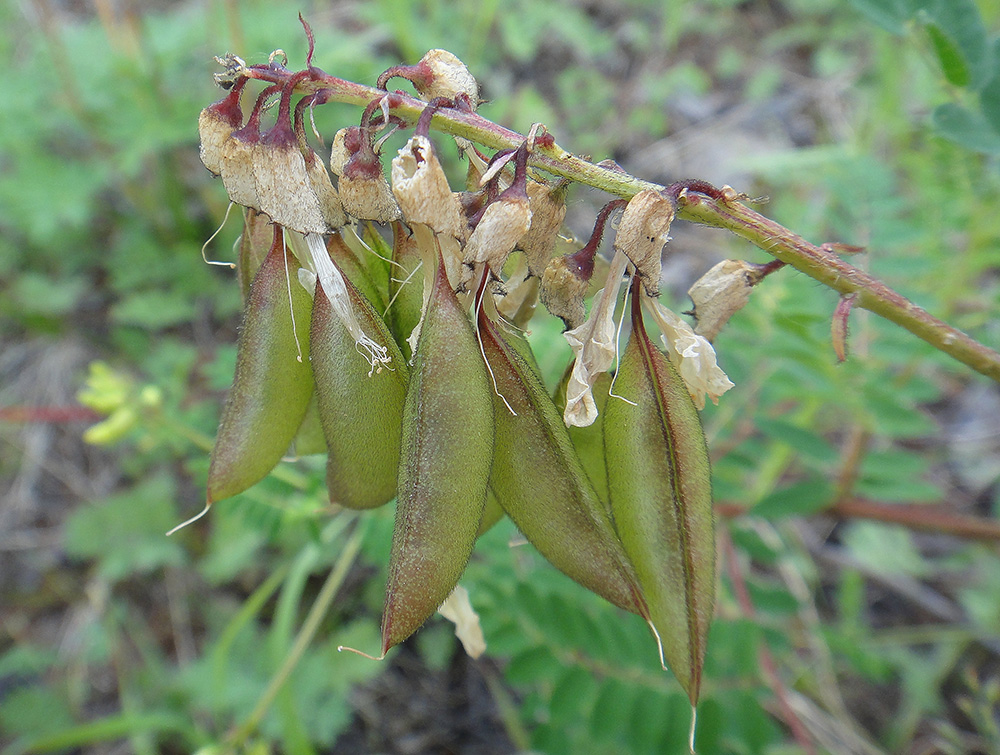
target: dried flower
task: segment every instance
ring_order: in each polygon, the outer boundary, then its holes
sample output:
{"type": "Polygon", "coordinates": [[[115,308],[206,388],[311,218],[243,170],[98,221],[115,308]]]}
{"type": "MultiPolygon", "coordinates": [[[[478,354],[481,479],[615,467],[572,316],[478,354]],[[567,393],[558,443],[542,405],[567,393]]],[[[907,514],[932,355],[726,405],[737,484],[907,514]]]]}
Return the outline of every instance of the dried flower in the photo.
{"type": "Polygon", "coordinates": [[[569,426],[587,427],[597,419],[597,409],[592,392],[593,386],[600,375],[608,370],[614,361],[616,352],[616,331],[613,315],[623,276],[629,261],[626,255],[619,250],[612,260],[606,286],[595,297],[590,315],[583,324],[563,334],[574,352],[575,360],[568,382],[564,421],[569,426]]]}
{"type": "Polygon", "coordinates": [[[727,259],[715,265],[689,288],[688,294],[694,304],[695,332],[709,340],[713,340],[728,320],[748,302],[753,286],[759,278],[755,279],[756,266],[743,260],[727,259]]]}
{"type": "Polygon", "coordinates": [[[654,298],[646,296],[643,302],[662,332],[662,339],[667,355],[682,377],[698,410],[705,408],[705,394],[716,404],[721,395],[734,386],[718,365],[714,348],[703,336],[697,335],[685,321],[654,298]]]}
{"type": "Polygon", "coordinates": [[[456,585],[452,592],[437,610],[441,616],[455,624],[455,634],[462,644],[465,651],[472,658],[478,658],[486,651],[486,643],[480,623],[478,615],[471,605],[468,590],[460,585],[456,585]]]}
{"type": "Polygon", "coordinates": [[[615,248],[625,252],[634,264],[648,294],[657,297],[661,270],[661,252],[664,245],[669,239],[668,232],[674,216],[675,209],[673,201],[662,193],[652,190],[645,190],[638,193],[628,202],[620,223],[615,242],[615,248]]]}

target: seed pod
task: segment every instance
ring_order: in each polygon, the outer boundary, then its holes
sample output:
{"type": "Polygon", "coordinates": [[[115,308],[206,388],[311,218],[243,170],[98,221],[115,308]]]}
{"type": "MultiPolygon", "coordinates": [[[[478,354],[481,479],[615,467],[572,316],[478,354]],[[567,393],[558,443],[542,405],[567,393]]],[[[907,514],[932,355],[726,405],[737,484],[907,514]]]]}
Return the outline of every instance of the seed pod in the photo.
{"type": "Polygon", "coordinates": [[[644,190],[635,195],[628,203],[622,216],[615,241],[615,248],[624,252],[636,267],[637,273],[649,295],[658,296],[661,268],[661,252],[664,245],[669,239],[669,229],[675,214],[675,203],[664,194],[653,190],[644,190]]]}
{"type": "Polygon", "coordinates": [[[362,329],[389,353],[389,364],[374,372],[370,363],[357,351],[355,338],[333,312],[329,299],[320,291],[315,297],[313,306],[310,357],[315,378],[319,412],[328,451],[327,483],[331,501],[346,507],[358,509],[378,507],[395,496],[400,453],[400,439],[403,405],[408,377],[406,364],[387,327],[371,304],[349,280],[344,279],[350,304],[362,329]]]}
{"type": "Polygon", "coordinates": [[[481,343],[501,398],[495,397],[496,448],[490,483],[500,505],[539,552],[565,574],[619,607],[646,616],[646,611],[636,576],[614,531],[608,512],[599,500],[575,452],[568,433],[541,380],[521,353],[503,338],[494,323],[482,314],[479,319],[481,343]]]}
{"type": "Polygon", "coordinates": [[[380,313],[384,311],[386,302],[382,291],[373,277],[370,270],[363,263],[347,243],[342,234],[338,232],[326,237],[326,246],[331,258],[342,272],[348,278],[371,305],[380,313]]]}
{"type": "Polygon", "coordinates": [[[396,522],[393,537],[382,629],[383,652],[407,638],[434,612],[454,588],[470,556],[483,515],[493,451],[493,408],[488,380],[475,337],[464,309],[459,305],[439,261],[435,282],[420,334],[404,408],[401,459],[398,478],[396,522]]]}
{"type": "Polygon", "coordinates": [[[503,518],[504,512],[491,489],[489,489],[484,509],[477,534],[477,539],[487,532],[503,518]]]}
{"type": "Polygon", "coordinates": [[[407,358],[411,357],[411,349],[407,341],[420,319],[423,305],[423,276],[416,270],[421,262],[421,255],[415,238],[399,220],[393,224],[393,238],[392,259],[398,266],[389,281],[389,290],[393,305],[388,311],[388,319],[390,327],[397,341],[407,358]]]}
{"type": "Polygon", "coordinates": [[[611,398],[606,404],[604,422],[605,450],[610,500],[619,536],[635,568],[663,648],[665,659],[693,703],[697,702],[707,635],[713,611],[715,578],[714,530],[708,452],[698,413],[685,386],[672,364],[651,342],[642,323],[638,282],[632,304],[632,334],[618,370],[614,390],[637,405],[611,398]]]}
{"type": "MultiPolygon", "coordinates": [[[[597,412],[597,417],[593,424],[586,426],[568,426],[567,430],[581,464],[594,487],[595,491],[610,513],[610,509],[604,447],[603,431],[604,409],[608,399],[612,383],[611,373],[600,373],[593,386],[593,396],[597,412]]],[[[560,414],[565,410],[567,385],[572,369],[567,369],[556,389],[554,403],[560,414]]]]}
{"type": "Polygon", "coordinates": [[[237,276],[239,281],[242,301],[246,301],[252,281],[269,251],[274,237],[274,231],[267,216],[248,207],[244,212],[244,228],[239,241],[239,247],[237,259],[237,276]]]}
{"type": "Polygon", "coordinates": [[[303,354],[308,354],[309,320],[312,305],[308,293],[297,283],[298,261],[284,249],[281,230],[277,229],[272,247],[251,284],[239,339],[234,382],[224,409],[211,459],[208,480],[208,503],[218,501],[241,492],[265,477],[287,451],[302,422],[313,391],[313,376],[308,362],[300,357],[299,345],[303,354]]]}
{"type": "Polygon", "coordinates": [[[319,414],[315,390],[309,404],[303,421],[292,443],[292,453],[296,456],[303,456],[327,453],[327,446],[319,414]]]}

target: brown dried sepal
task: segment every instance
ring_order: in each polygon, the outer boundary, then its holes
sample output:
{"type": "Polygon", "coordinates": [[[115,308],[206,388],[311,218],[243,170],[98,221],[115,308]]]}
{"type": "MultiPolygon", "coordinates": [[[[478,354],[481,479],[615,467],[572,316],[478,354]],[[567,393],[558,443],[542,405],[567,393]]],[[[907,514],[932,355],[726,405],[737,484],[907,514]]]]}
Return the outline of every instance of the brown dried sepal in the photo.
{"type": "Polygon", "coordinates": [[[531,220],[529,229],[521,239],[518,245],[525,253],[530,274],[534,276],[542,276],[553,253],[566,213],[566,184],[561,183],[554,186],[540,181],[529,180],[526,187],[531,209],[531,220]]]}
{"type": "Polygon", "coordinates": [[[248,79],[240,78],[226,97],[201,111],[199,118],[200,156],[203,163],[209,171],[215,175],[220,175],[222,171],[223,149],[226,142],[242,123],[242,114],[239,103],[241,93],[248,79]]]}
{"type": "Polygon", "coordinates": [[[651,296],[658,296],[661,267],[661,252],[664,245],[669,239],[669,231],[675,212],[675,203],[662,193],[652,190],[644,190],[635,195],[627,204],[620,223],[615,242],[615,248],[625,253],[634,265],[647,293],[651,296]]]}
{"type": "Polygon", "coordinates": [[[584,301],[590,282],[571,255],[555,257],[549,262],[542,275],[540,291],[540,299],[550,313],[562,319],[568,329],[579,327],[587,319],[584,301]]]}

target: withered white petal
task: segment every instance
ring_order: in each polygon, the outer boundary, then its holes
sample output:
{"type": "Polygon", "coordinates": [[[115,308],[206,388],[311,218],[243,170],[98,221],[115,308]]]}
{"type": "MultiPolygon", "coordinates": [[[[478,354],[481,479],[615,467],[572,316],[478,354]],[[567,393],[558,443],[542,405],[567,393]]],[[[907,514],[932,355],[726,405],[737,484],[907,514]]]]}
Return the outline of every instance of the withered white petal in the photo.
{"type": "Polygon", "coordinates": [[[652,297],[645,297],[644,301],[662,333],[662,338],[668,357],[678,370],[698,409],[705,408],[705,394],[716,404],[719,396],[735,386],[717,364],[715,351],[707,339],[699,335],[681,318],[652,297]]]}
{"type": "Polygon", "coordinates": [[[486,644],[479,620],[479,616],[472,607],[467,589],[458,584],[437,611],[446,619],[456,625],[455,632],[456,636],[461,642],[467,654],[473,658],[479,658],[486,649],[486,644]]]}
{"type": "Polygon", "coordinates": [[[595,297],[590,316],[582,325],[564,333],[576,357],[567,386],[567,399],[564,414],[564,421],[567,426],[590,426],[596,419],[598,414],[592,391],[593,386],[600,374],[607,371],[614,361],[616,353],[616,329],[613,316],[624,273],[629,261],[624,253],[617,251],[611,263],[606,286],[595,297]]]}
{"type": "Polygon", "coordinates": [[[334,312],[354,339],[359,352],[368,361],[374,372],[391,363],[387,348],[370,338],[363,330],[353,310],[345,281],[339,270],[332,262],[322,236],[315,234],[307,234],[305,238],[320,287],[327,297],[334,312]]]}

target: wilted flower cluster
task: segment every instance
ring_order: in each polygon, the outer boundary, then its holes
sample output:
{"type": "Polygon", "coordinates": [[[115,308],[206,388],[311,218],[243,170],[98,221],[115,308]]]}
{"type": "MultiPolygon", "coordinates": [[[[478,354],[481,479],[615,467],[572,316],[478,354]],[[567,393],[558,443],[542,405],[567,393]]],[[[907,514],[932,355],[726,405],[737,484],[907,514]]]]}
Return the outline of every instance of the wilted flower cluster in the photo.
{"type": "Polygon", "coordinates": [[[322,87],[300,93],[299,85],[326,75],[310,65],[298,74],[270,64],[276,83],[261,90],[246,119],[242,108],[249,80],[241,60],[230,93],[200,115],[202,160],[223,181],[232,201],[248,208],[238,262],[246,300],[234,382],[222,419],[208,477],[208,503],[232,496],[262,479],[289,450],[326,453],[330,501],[345,507],[364,510],[397,501],[383,621],[383,652],[407,638],[453,593],[479,535],[506,514],[543,556],[579,583],[648,622],[670,667],[695,702],[714,599],[714,541],[708,456],[697,410],[732,386],[717,365],[711,344],[658,302],[661,254],[674,216],[675,200],[663,192],[643,191],[630,200],[615,200],[602,212],[588,245],[563,257],[555,254],[569,186],[530,169],[533,139],[490,156],[463,142],[469,177],[459,192],[450,186],[429,133],[433,113],[448,109],[471,114],[480,101],[476,81],[455,55],[435,49],[416,65],[391,68],[378,80],[408,79],[428,104],[416,124],[394,116],[389,92],[373,99],[357,123],[335,133],[328,167],[306,138],[306,111],[327,101],[322,87]],[[554,395],[544,386],[523,330],[538,300],[565,322],[574,357],[554,395]],[[595,260],[608,218],[621,210],[609,271],[587,312],[586,295],[595,283],[595,260]],[[391,159],[380,152],[382,134],[402,127],[414,133],[391,159]],[[664,352],[646,332],[643,309],[658,327],[664,352]],[[632,322],[626,346],[619,348],[620,319],[632,322]],[[263,129],[266,107],[277,102],[273,125],[263,129]],[[387,224],[393,240],[386,242],[372,223],[387,224]]]}

